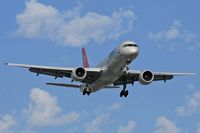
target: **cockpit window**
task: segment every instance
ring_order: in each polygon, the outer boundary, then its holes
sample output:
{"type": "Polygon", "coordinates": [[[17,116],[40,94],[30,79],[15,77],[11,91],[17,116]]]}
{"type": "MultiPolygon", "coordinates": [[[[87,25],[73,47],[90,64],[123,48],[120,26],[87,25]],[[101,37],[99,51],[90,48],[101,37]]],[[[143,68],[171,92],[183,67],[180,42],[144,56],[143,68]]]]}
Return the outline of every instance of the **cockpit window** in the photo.
{"type": "Polygon", "coordinates": [[[134,47],[138,47],[138,45],[134,44],[133,45],[134,47]]]}
{"type": "Polygon", "coordinates": [[[139,47],[135,44],[124,44],[123,47],[139,47]]]}

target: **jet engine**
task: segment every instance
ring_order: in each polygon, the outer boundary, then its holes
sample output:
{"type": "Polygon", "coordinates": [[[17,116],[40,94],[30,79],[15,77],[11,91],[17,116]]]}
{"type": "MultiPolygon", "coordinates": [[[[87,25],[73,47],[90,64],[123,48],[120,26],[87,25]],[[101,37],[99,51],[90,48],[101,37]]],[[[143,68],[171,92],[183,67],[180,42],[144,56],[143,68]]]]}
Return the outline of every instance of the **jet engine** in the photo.
{"type": "Polygon", "coordinates": [[[85,79],[87,75],[87,71],[83,68],[81,67],[77,67],[79,68],[76,68],[72,71],[71,76],[72,80],[76,81],[80,81],[79,82],[85,79]]]}
{"type": "Polygon", "coordinates": [[[146,85],[150,84],[153,80],[154,78],[154,74],[150,71],[144,71],[140,73],[139,78],[140,79],[138,79],[141,84],[146,85]]]}

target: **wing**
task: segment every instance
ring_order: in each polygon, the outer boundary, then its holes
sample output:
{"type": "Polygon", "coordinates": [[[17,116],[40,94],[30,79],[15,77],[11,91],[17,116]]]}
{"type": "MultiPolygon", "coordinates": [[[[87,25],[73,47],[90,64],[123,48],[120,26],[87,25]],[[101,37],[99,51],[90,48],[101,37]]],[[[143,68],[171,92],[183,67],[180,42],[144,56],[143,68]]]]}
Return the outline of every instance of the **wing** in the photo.
{"type": "MultiPolygon", "coordinates": [[[[19,67],[25,68],[29,70],[29,71],[38,74],[36,75],[42,74],[55,77],[56,78],[61,78],[66,77],[71,78],[71,74],[72,72],[75,68],[62,67],[46,66],[32,65],[20,64],[8,63],[7,63],[4,65],[19,67]]],[[[81,82],[86,83],[90,83],[94,81],[99,77],[101,73],[101,69],[99,68],[85,68],[85,69],[87,72],[87,77],[81,82]]]]}
{"type": "MultiPolygon", "coordinates": [[[[182,76],[193,75],[196,73],[181,73],[165,72],[152,72],[154,76],[153,82],[154,81],[159,81],[164,80],[162,81],[170,80],[174,78],[174,76],[182,76]]],[[[133,84],[134,82],[139,80],[139,76],[142,71],[130,70],[127,72],[126,79],[126,84],[133,84]]],[[[122,76],[116,80],[113,84],[116,85],[123,85],[124,83],[124,79],[122,76]]]]}

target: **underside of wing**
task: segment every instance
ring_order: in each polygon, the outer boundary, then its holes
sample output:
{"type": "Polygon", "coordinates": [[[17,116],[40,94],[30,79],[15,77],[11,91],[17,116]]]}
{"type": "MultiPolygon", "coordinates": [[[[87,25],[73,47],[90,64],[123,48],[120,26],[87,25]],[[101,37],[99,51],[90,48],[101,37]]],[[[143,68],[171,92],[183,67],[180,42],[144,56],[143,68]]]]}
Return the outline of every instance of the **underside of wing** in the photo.
{"type": "Polygon", "coordinates": [[[152,81],[155,81],[164,80],[164,81],[173,79],[175,75],[176,76],[187,76],[196,74],[194,73],[180,73],[166,72],[153,72],[154,76],[154,80],[152,81]]]}
{"type": "Polygon", "coordinates": [[[42,74],[52,76],[57,78],[58,77],[62,78],[65,77],[70,77],[71,75],[71,71],[72,73],[73,68],[60,67],[48,66],[31,65],[24,64],[23,64],[5,63],[7,64],[5,65],[17,67],[27,68],[30,72],[37,73],[37,75],[42,74]]]}
{"type": "Polygon", "coordinates": [[[113,84],[115,85],[132,84],[136,81],[140,81],[145,79],[146,78],[150,77],[149,75],[145,75],[145,72],[147,72],[151,75],[152,79],[153,80],[149,80],[152,82],[153,81],[163,81],[170,80],[174,78],[174,76],[184,76],[193,75],[196,73],[181,73],[165,72],[159,72],[143,71],[129,70],[125,76],[124,75],[117,79],[113,84]]]}
{"type": "MultiPolygon", "coordinates": [[[[71,78],[72,76],[72,71],[76,69],[77,68],[67,67],[63,67],[47,66],[31,65],[22,64],[6,63],[6,65],[11,66],[26,68],[31,72],[38,74],[36,75],[42,74],[55,77],[56,78],[61,78],[66,77],[71,78]]],[[[87,73],[86,77],[81,81],[79,82],[86,83],[90,83],[94,81],[99,77],[101,73],[101,69],[99,68],[84,68],[84,69],[87,73]]]]}

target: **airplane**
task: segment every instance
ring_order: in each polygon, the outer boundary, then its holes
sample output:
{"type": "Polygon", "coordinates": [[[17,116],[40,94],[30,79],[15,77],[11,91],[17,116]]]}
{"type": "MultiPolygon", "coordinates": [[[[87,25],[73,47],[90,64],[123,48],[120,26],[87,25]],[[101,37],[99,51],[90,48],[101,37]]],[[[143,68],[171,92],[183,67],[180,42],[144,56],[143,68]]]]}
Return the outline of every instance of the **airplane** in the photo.
{"type": "Polygon", "coordinates": [[[83,67],[60,67],[50,66],[28,65],[24,64],[6,63],[6,65],[11,66],[26,68],[31,72],[38,74],[36,75],[42,74],[55,77],[54,79],[67,77],[72,79],[72,81],[80,82],[80,85],[76,84],[54,83],[46,83],[47,85],[51,85],[65,87],[75,88],[79,88],[83,95],[89,95],[102,89],[113,88],[113,89],[118,88],[122,84],[123,88],[120,93],[120,97],[127,97],[129,93],[127,89],[127,84],[133,84],[137,81],[143,85],[148,85],[154,81],[158,81],[162,80],[165,82],[174,78],[174,76],[194,75],[196,73],[184,73],[162,72],[153,72],[149,70],[137,71],[139,70],[130,70],[128,65],[138,57],[139,53],[139,46],[135,42],[131,41],[125,41],[116,47],[100,64],[95,67],[90,67],[88,61],[85,49],[82,47],[82,57],[83,67]]]}

